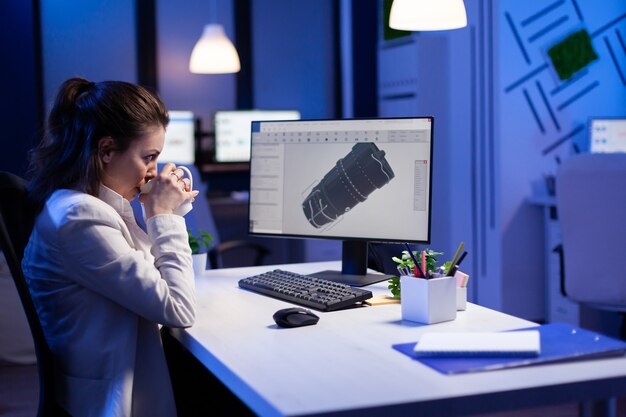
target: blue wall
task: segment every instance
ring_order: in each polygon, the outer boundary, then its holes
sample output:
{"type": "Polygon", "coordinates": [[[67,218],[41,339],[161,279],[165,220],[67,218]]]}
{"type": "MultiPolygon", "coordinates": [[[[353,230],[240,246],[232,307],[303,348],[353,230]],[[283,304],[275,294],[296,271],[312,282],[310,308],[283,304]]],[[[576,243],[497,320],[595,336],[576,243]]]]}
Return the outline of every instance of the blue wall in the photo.
{"type": "Polygon", "coordinates": [[[561,160],[571,155],[574,143],[584,150],[586,146],[586,121],[589,116],[626,116],[626,3],[622,0],[605,1],[600,4],[591,0],[547,0],[528,2],[511,1],[465,0],[468,16],[468,27],[459,30],[438,32],[415,32],[406,37],[378,43],[379,75],[378,86],[380,115],[435,115],[433,193],[433,236],[431,247],[449,253],[463,240],[470,254],[464,266],[472,276],[470,288],[472,301],[530,319],[543,319],[546,282],[543,211],[528,201],[539,187],[544,190],[544,176],[555,173],[558,156],[561,160]],[[547,57],[547,49],[570,33],[581,28],[588,29],[599,58],[570,82],[559,81],[547,57]]]}
{"type": "Polygon", "coordinates": [[[545,192],[544,177],[555,174],[559,162],[574,154],[574,143],[583,151],[588,148],[587,121],[592,116],[626,116],[626,2],[619,0],[598,2],[590,0],[523,2],[508,0],[499,2],[495,17],[497,41],[495,97],[497,112],[497,157],[499,162],[496,179],[498,194],[497,199],[501,214],[498,233],[502,241],[502,271],[515,271],[506,282],[508,304],[520,303],[517,296],[528,283],[528,279],[537,273],[535,266],[538,262],[550,260],[528,255],[535,254],[539,242],[543,242],[542,214],[539,208],[530,204],[529,199],[534,193],[545,192]],[[550,47],[560,42],[570,34],[583,29],[590,33],[592,46],[599,57],[567,80],[560,80],[547,53],[550,47]]]}
{"type": "Polygon", "coordinates": [[[303,118],[330,118],[335,116],[335,85],[336,69],[334,59],[334,44],[336,35],[332,20],[334,2],[330,0],[317,0],[313,2],[305,2],[286,0],[255,0],[253,4],[252,12],[253,59],[254,65],[255,107],[266,109],[294,108],[300,110],[303,118]]]}
{"type": "Polygon", "coordinates": [[[41,8],[41,16],[45,103],[47,111],[60,85],[65,79],[75,76],[81,76],[93,81],[118,80],[137,82],[135,22],[135,4],[126,0],[105,0],[93,1],[71,0],[40,0],[41,8]]]}
{"type": "Polygon", "coordinates": [[[3,63],[0,67],[0,77],[2,81],[0,85],[0,123],[2,130],[0,137],[0,170],[7,171],[23,176],[27,167],[26,156],[27,151],[37,143],[39,138],[40,118],[37,65],[35,14],[33,2],[20,0],[0,1],[0,54],[3,58],[3,63]]]}

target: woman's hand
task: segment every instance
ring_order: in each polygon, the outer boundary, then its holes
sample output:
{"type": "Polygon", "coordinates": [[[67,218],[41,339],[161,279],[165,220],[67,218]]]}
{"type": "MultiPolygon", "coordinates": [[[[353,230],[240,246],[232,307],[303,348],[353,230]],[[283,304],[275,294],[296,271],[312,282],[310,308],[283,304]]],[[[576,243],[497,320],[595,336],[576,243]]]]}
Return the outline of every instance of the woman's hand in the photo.
{"type": "Polygon", "coordinates": [[[176,209],[187,200],[192,200],[197,196],[199,192],[190,190],[190,180],[187,178],[183,178],[184,172],[182,169],[177,169],[173,163],[167,163],[156,177],[151,180],[151,188],[149,193],[140,195],[139,199],[143,203],[147,219],[155,215],[164,214],[173,214],[176,209]]]}

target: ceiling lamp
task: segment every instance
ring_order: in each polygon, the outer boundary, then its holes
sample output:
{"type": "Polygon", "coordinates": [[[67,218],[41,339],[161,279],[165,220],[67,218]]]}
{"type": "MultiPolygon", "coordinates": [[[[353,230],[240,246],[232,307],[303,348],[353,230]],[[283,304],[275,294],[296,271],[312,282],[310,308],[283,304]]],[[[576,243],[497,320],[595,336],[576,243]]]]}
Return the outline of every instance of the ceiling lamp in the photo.
{"type": "Polygon", "coordinates": [[[190,72],[204,74],[212,74],[235,73],[240,71],[240,61],[235,47],[225,34],[223,26],[219,24],[206,24],[204,28],[202,35],[194,47],[190,58],[189,67],[190,72]]]}
{"type": "Polygon", "coordinates": [[[467,19],[466,12],[463,0],[394,0],[390,12],[389,26],[393,29],[412,31],[430,31],[454,29],[461,28],[467,26],[467,19]]]}

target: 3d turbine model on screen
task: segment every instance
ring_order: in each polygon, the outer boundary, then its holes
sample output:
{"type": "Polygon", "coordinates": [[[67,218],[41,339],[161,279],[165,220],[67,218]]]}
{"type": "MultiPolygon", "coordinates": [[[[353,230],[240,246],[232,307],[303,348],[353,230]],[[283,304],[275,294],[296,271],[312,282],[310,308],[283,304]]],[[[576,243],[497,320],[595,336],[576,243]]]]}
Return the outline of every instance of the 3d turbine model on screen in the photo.
{"type": "Polygon", "coordinates": [[[394,173],[385,157],[385,152],[381,150],[373,143],[357,143],[345,157],[339,160],[336,164],[312,190],[302,204],[304,214],[312,226],[319,228],[334,221],[350,210],[359,203],[365,201],[373,191],[384,186],[394,177],[394,173]]]}

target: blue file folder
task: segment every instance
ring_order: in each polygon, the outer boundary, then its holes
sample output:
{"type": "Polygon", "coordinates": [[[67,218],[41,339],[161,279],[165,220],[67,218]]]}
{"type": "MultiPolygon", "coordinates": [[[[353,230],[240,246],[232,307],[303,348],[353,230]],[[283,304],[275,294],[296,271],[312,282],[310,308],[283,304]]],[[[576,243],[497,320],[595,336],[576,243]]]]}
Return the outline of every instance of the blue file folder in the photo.
{"type": "Polygon", "coordinates": [[[506,357],[501,356],[492,358],[479,357],[437,358],[430,357],[426,358],[416,356],[413,350],[415,343],[396,344],[391,346],[396,350],[444,374],[454,374],[501,369],[524,366],[584,359],[589,359],[614,356],[623,356],[626,352],[626,342],[574,326],[561,323],[553,323],[519,330],[527,330],[536,329],[540,332],[541,350],[539,356],[530,358],[506,357]]]}

